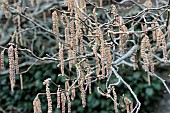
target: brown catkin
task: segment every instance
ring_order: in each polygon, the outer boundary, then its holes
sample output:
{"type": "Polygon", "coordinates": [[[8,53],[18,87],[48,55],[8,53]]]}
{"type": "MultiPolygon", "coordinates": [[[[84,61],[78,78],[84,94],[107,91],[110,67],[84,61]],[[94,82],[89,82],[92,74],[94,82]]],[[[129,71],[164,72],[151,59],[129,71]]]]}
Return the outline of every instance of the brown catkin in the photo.
{"type": "Polygon", "coordinates": [[[72,15],[74,10],[74,0],[67,0],[66,4],[68,7],[69,12],[70,10],[70,15],[72,15]]]}
{"type": "Polygon", "coordinates": [[[71,101],[68,101],[68,113],[71,113],[71,101]]]}
{"type": "Polygon", "coordinates": [[[42,113],[41,107],[41,103],[39,98],[37,97],[39,96],[36,96],[33,102],[34,109],[34,113],[42,113]]]}
{"type": "Polygon", "coordinates": [[[61,97],[62,109],[62,113],[65,113],[65,108],[66,98],[64,92],[61,93],[61,97]]]}
{"type": "MultiPolygon", "coordinates": [[[[98,55],[97,50],[98,52],[98,48],[99,40],[97,36],[95,39],[95,43],[93,47],[93,52],[95,56],[95,62],[97,63],[95,63],[97,67],[96,70],[96,75],[99,76],[100,71],[100,67],[98,55]]],[[[99,34],[97,32],[96,30],[96,34],[99,34]]]]}
{"type": "Polygon", "coordinates": [[[9,18],[11,14],[10,15],[9,9],[9,5],[8,0],[4,0],[4,2],[2,2],[2,7],[6,18],[9,18]]]}
{"type": "Polygon", "coordinates": [[[146,44],[146,38],[144,36],[141,42],[141,56],[144,62],[145,66],[145,71],[148,71],[149,65],[148,66],[148,61],[145,54],[146,54],[145,50],[146,44]]]}
{"type": "Polygon", "coordinates": [[[75,20],[71,20],[70,25],[70,30],[72,39],[75,35],[75,29],[74,24],[75,20]]]}
{"type": "MultiPolygon", "coordinates": [[[[144,51],[146,47],[148,50],[149,59],[149,63],[151,67],[152,76],[154,73],[154,66],[153,62],[152,51],[151,46],[149,41],[149,37],[148,36],[144,34],[143,36],[145,36],[143,38],[145,39],[145,43],[144,47],[145,45],[144,51]]],[[[145,55],[145,57],[146,57],[146,56],[145,55]]]]}
{"type": "Polygon", "coordinates": [[[104,65],[105,59],[105,50],[104,39],[102,33],[100,33],[100,38],[101,44],[100,48],[101,58],[102,72],[102,78],[105,77],[105,69],[104,65]]]}
{"type": "Polygon", "coordinates": [[[10,77],[11,91],[15,91],[13,89],[15,85],[15,69],[14,56],[14,49],[12,44],[8,49],[8,53],[9,65],[9,71],[10,75],[9,79],[10,77]]]}
{"type": "Polygon", "coordinates": [[[4,70],[5,69],[4,62],[4,55],[5,49],[1,51],[0,58],[0,70],[4,70]]]}
{"type": "Polygon", "coordinates": [[[159,28],[157,29],[156,30],[156,35],[157,47],[160,47],[162,40],[162,36],[164,35],[160,28],[159,28]]]}
{"type": "Polygon", "coordinates": [[[129,103],[128,98],[125,97],[124,100],[126,108],[127,113],[130,113],[129,103]]]}
{"type": "Polygon", "coordinates": [[[68,113],[71,113],[71,107],[70,94],[69,96],[70,93],[68,89],[69,89],[69,82],[67,80],[65,83],[65,88],[66,94],[68,105],[68,113]]]}
{"type": "Polygon", "coordinates": [[[132,58],[133,68],[135,71],[137,67],[137,56],[135,51],[132,55],[131,60],[132,58]]]}
{"type": "MultiPolygon", "coordinates": [[[[68,53],[68,57],[69,59],[72,58],[73,54],[72,50],[69,48],[68,53]]],[[[71,71],[73,65],[73,61],[71,60],[69,60],[69,71],[71,71]]]]}
{"type": "Polygon", "coordinates": [[[60,15],[60,20],[63,25],[67,24],[68,27],[69,23],[69,20],[66,14],[64,13],[62,13],[61,17],[60,15]],[[65,18],[66,24],[64,21],[65,18]]]}
{"type": "Polygon", "coordinates": [[[111,47],[108,45],[105,49],[106,56],[106,60],[107,64],[106,65],[106,69],[107,75],[109,75],[111,68],[112,64],[111,60],[112,62],[112,55],[110,49],[111,51],[111,47]]]}
{"type": "Polygon", "coordinates": [[[151,68],[151,72],[153,76],[154,74],[154,66],[152,54],[152,50],[150,44],[148,48],[149,60],[151,68]]]}
{"type": "Polygon", "coordinates": [[[44,80],[43,84],[46,85],[46,93],[48,104],[48,113],[52,113],[52,102],[50,90],[49,85],[49,79],[45,79],[47,80],[44,80]]]}
{"type": "Polygon", "coordinates": [[[60,108],[61,101],[59,100],[61,99],[60,94],[61,93],[60,90],[60,85],[58,86],[57,95],[57,108],[60,108]]]}
{"type": "Polygon", "coordinates": [[[115,87],[113,85],[112,87],[112,91],[114,99],[114,107],[115,113],[118,113],[118,110],[117,105],[118,107],[117,99],[117,95],[115,91],[115,87]]]}
{"type": "Polygon", "coordinates": [[[67,47],[70,47],[70,35],[69,30],[70,30],[67,26],[65,29],[65,42],[67,47]]]}
{"type": "MultiPolygon", "coordinates": [[[[153,30],[152,33],[153,41],[156,41],[156,30],[153,30]]],[[[152,24],[151,22],[151,28],[154,29],[155,25],[154,20],[152,24]]]]}
{"type": "Polygon", "coordinates": [[[84,49],[83,42],[83,34],[80,28],[80,54],[83,54],[84,49]]]}
{"type": "Polygon", "coordinates": [[[81,80],[80,87],[81,92],[82,104],[84,108],[86,105],[86,93],[83,86],[83,82],[81,80]]]}
{"type": "Polygon", "coordinates": [[[59,43],[59,57],[61,70],[62,76],[64,76],[64,55],[63,50],[64,52],[63,45],[64,44],[59,43]]]}
{"type": "Polygon", "coordinates": [[[97,21],[96,10],[96,6],[93,10],[93,17],[95,21],[96,25],[96,29],[98,26],[97,21]]]}
{"type": "MultiPolygon", "coordinates": [[[[18,15],[18,31],[21,31],[21,17],[22,16],[18,15]]],[[[20,44],[23,45],[22,38],[22,32],[19,33],[20,39],[20,44]]],[[[21,12],[21,6],[19,5],[17,5],[17,9],[20,14],[21,12]]]]}
{"type": "Polygon", "coordinates": [[[89,89],[89,93],[90,95],[92,91],[91,90],[91,79],[90,72],[91,74],[90,70],[90,66],[91,65],[87,64],[87,70],[86,68],[87,74],[88,78],[87,76],[87,82],[89,89]]]}
{"type": "Polygon", "coordinates": [[[71,99],[72,100],[74,100],[76,95],[75,88],[73,87],[71,91],[72,92],[71,99]]]}
{"type": "MultiPolygon", "coordinates": [[[[70,47],[73,59],[74,58],[76,57],[76,49],[77,49],[75,35],[75,31],[74,24],[74,20],[71,21],[69,26],[71,35],[69,43],[70,43],[70,47]]],[[[73,65],[74,64],[76,63],[76,59],[74,59],[71,61],[73,65]]]]}
{"type": "MultiPolygon", "coordinates": [[[[81,36],[80,32],[81,34],[81,29],[79,24],[77,29],[76,30],[75,42],[77,48],[78,47],[79,39],[80,35],[81,36]]],[[[81,47],[81,46],[80,45],[80,47],[81,47]]]]}
{"type": "Polygon", "coordinates": [[[159,27],[156,31],[157,45],[159,48],[162,43],[162,47],[164,60],[165,64],[167,61],[167,50],[165,37],[163,33],[159,27]]]}
{"type": "Polygon", "coordinates": [[[126,97],[124,97],[124,101],[126,106],[127,113],[130,113],[133,109],[133,103],[126,97]]]}
{"type": "Polygon", "coordinates": [[[167,54],[168,56],[167,50],[165,38],[166,37],[162,36],[162,43],[163,55],[164,61],[166,64],[167,60],[167,54]]]}
{"type": "Polygon", "coordinates": [[[15,58],[15,70],[17,75],[19,73],[19,69],[18,60],[19,59],[18,56],[18,49],[17,44],[15,50],[14,48],[15,58]]]}
{"type": "MultiPolygon", "coordinates": [[[[74,100],[76,95],[75,87],[73,86],[71,90],[71,94],[72,92],[71,96],[71,100],[74,100]]],[[[74,82],[75,81],[72,81],[72,85],[74,82]]]]}
{"type": "Polygon", "coordinates": [[[58,23],[58,18],[57,11],[54,11],[52,14],[53,27],[53,31],[57,34],[59,34],[58,23]]]}
{"type": "Polygon", "coordinates": [[[66,79],[65,86],[65,90],[68,91],[70,87],[69,85],[69,81],[67,80],[66,79]]]}
{"type": "Polygon", "coordinates": [[[117,16],[117,10],[115,5],[113,3],[111,6],[111,13],[115,16],[113,17],[117,16]]]}

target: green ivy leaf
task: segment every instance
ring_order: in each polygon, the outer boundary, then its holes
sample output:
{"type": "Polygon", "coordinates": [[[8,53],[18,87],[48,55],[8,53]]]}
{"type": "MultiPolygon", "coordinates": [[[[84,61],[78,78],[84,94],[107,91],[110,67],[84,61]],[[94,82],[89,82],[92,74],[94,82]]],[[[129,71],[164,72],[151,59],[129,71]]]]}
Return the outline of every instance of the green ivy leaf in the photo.
{"type": "Polygon", "coordinates": [[[145,92],[148,96],[152,96],[154,92],[152,88],[146,88],[145,92]]]}

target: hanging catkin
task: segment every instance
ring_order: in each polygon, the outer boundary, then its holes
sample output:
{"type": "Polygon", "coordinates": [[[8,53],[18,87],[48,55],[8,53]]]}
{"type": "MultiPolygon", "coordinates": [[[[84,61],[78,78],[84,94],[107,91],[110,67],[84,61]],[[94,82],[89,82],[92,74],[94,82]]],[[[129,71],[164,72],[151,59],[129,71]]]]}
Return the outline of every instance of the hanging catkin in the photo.
{"type": "MultiPolygon", "coordinates": [[[[72,95],[71,93],[71,100],[74,100],[76,95],[75,89],[74,85],[71,91],[72,95]]],[[[74,82],[75,81],[72,81],[72,85],[74,82]]]]}
{"type": "Polygon", "coordinates": [[[9,9],[9,5],[8,0],[4,0],[2,3],[2,7],[6,18],[9,18],[11,14],[10,15],[9,9]]]}
{"type": "Polygon", "coordinates": [[[65,113],[65,108],[66,98],[64,92],[61,93],[61,97],[62,109],[62,113],[65,113]]]}
{"type": "Polygon", "coordinates": [[[80,54],[83,54],[84,49],[83,42],[83,34],[81,28],[80,30],[80,39],[79,37],[80,45],[80,54]]]}
{"type": "Polygon", "coordinates": [[[34,109],[34,113],[42,113],[41,107],[41,103],[39,98],[37,97],[39,96],[36,96],[33,102],[34,109]]]}
{"type": "Polygon", "coordinates": [[[1,51],[0,58],[0,70],[4,70],[5,69],[4,62],[4,55],[5,49],[1,51]]]}
{"type": "Polygon", "coordinates": [[[145,71],[148,71],[149,66],[148,61],[145,54],[147,54],[145,52],[146,42],[146,38],[143,38],[141,42],[141,56],[144,62],[145,66],[145,71]]]}
{"type": "MultiPolygon", "coordinates": [[[[97,36],[95,39],[95,43],[93,47],[93,52],[95,56],[96,66],[97,66],[96,71],[96,75],[99,76],[100,71],[100,67],[98,55],[97,50],[98,52],[98,48],[99,40],[97,36]]],[[[97,34],[98,34],[97,30],[96,33],[97,34]]]]}
{"type": "MultiPolygon", "coordinates": [[[[18,17],[18,31],[21,31],[21,18],[19,14],[18,17]]],[[[20,39],[20,44],[23,45],[22,38],[22,32],[19,33],[20,39]]],[[[21,13],[21,7],[19,3],[17,6],[18,13],[21,13]]]]}
{"type": "Polygon", "coordinates": [[[83,108],[84,107],[86,106],[86,93],[83,86],[83,82],[81,82],[80,85],[81,95],[83,108]]]}
{"type": "Polygon", "coordinates": [[[117,95],[115,91],[115,87],[113,85],[112,87],[112,91],[114,99],[114,107],[115,113],[118,113],[118,110],[117,105],[118,107],[117,99],[117,95]]]}
{"type": "Polygon", "coordinates": [[[91,79],[90,72],[91,74],[90,70],[90,66],[87,62],[87,70],[86,68],[87,74],[87,81],[86,79],[89,89],[89,94],[91,94],[91,79]]]}
{"type": "Polygon", "coordinates": [[[149,38],[146,34],[142,34],[143,40],[142,38],[141,47],[141,56],[144,62],[145,66],[145,71],[146,71],[150,70],[147,68],[149,68],[149,64],[150,64],[152,75],[154,74],[154,67],[152,53],[151,44],[150,46],[149,38]],[[146,47],[148,49],[149,61],[148,60],[146,56],[146,49],[145,51],[146,47]]]}
{"type": "Polygon", "coordinates": [[[58,23],[58,18],[57,11],[54,11],[52,14],[53,27],[53,31],[57,34],[59,34],[58,23]]]}
{"type": "Polygon", "coordinates": [[[126,97],[124,97],[124,101],[126,106],[127,113],[130,113],[133,109],[133,103],[126,97]]]}
{"type": "Polygon", "coordinates": [[[61,101],[59,100],[61,99],[60,96],[61,92],[60,94],[60,85],[58,86],[57,95],[57,108],[60,108],[61,101]]]}
{"type": "Polygon", "coordinates": [[[15,69],[17,75],[19,72],[18,59],[18,49],[17,44],[14,50],[15,56],[15,69]]]}
{"type": "Polygon", "coordinates": [[[163,33],[159,27],[156,31],[157,47],[158,46],[159,48],[162,42],[162,47],[164,60],[165,64],[167,61],[167,49],[166,44],[165,37],[163,33]]]}
{"type": "Polygon", "coordinates": [[[104,34],[100,33],[100,38],[101,44],[100,48],[101,58],[102,72],[102,78],[105,77],[105,69],[104,65],[105,59],[105,48],[103,35],[104,34]]]}
{"type": "Polygon", "coordinates": [[[46,85],[46,93],[48,104],[48,113],[52,113],[52,102],[50,90],[49,85],[49,79],[45,79],[47,80],[44,80],[43,84],[46,85]]]}
{"type": "Polygon", "coordinates": [[[66,23],[68,28],[69,24],[69,20],[66,14],[64,13],[62,13],[61,17],[60,15],[60,20],[63,25],[66,25],[66,23]],[[64,22],[64,18],[65,20],[67,22],[64,22]]]}
{"type": "Polygon", "coordinates": [[[111,69],[112,63],[113,62],[109,62],[112,61],[112,55],[110,51],[111,50],[111,46],[107,45],[109,46],[106,46],[105,50],[106,56],[106,60],[107,64],[106,65],[106,70],[108,76],[111,69]]]}
{"type": "Polygon", "coordinates": [[[74,10],[74,0],[67,0],[66,4],[68,7],[69,12],[70,10],[70,15],[72,15],[74,10]]]}
{"type": "MultiPolygon", "coordinates": [[[[156,31],[154,30],[152,32],[153,41],[156,41],[156,31]]],[[[152,24],[151,22],[151,27],[153,30],[155,26],[154,20],[152,24]]]]}
{"type": "Polygon", "coordinates": [[[65,83],[65,88],[67,100],[68,106],[68,113],[71,113],[71,107],[70,94],[69,88],[70,88],[68,79],[65,83]]]}
{"type": "Polygon", "coordinates": [[[15,69],[14,56],[14,49],[12,43],[11,45],[8,49],[8,53],[9,65],[9,70],[10,76],[9,79],[10,77],[11,91],[14,91],[15,81],[15,69]]]}
{"type": "Polygon", "coordinates": [[[61,70],[62,76],[64,76],[64,54],[63,56],[64,52],[63,54],[64,49],[63,48],[63,44],[59,43],[59,57],[61,70]]]}

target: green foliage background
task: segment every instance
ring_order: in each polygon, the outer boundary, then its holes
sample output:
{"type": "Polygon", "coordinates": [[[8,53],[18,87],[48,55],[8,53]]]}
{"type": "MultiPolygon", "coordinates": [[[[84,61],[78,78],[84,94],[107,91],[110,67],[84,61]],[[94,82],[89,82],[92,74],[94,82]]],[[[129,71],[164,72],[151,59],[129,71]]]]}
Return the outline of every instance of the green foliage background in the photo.
{"type": "MultiPolygon", "coordinates": [[[[46,65],[46,64],[38,66],[34,66],[29,72],[24,75],[23,74],[24,85],[24,89],[22,90],[20,89],[19,76],[16,76],[17,82],[16,80],[16,85],[15,92],[12,93],[10,90],[9,78],[8,75],[1,75],[0,78],[0,84],[1,88],[0,97],[0,108],[5,110],[9,113],[17,113],[21,112],[25,113],[29,113],[33,112],[33,107],[32,103],[37,93],[44,92],[45,92],[45,86],[42,84],[44,80],[45,79],[50,77],[51,79],[57,83],[63,84],[64,86],[64,79],[61,77],[57,76],[60,71],[54,63],[53,63],[46,65]]],[[[148,85],[147,80],[147,73],[138,71],[134,72],[127,68],[129,67],[124,67],[122,66],[121,72],[120,72],[123,78],[125,78],[126,82],[132,87],[134,91],[137,95],[142,104],[141,113],[148,113],[152,111],[153,109],[153,103],[154,103],[158,102],[160,98],[161,100],[162,84],[157,79],[153,78],[150,78],[152,82],[150,86],[148,85]]],[[[76,89],[76,98],[72,103],[72,113],[114,113],[114,107],[113,103],[110,99],[103,97],[98,93],[96,88],[97,84],[93,82],[92,87],[92,94],[88,94],[88,91],[87,94],[87,106],[83,109],[81,102],[80,90],[76,89]]],[[[128,97],[132,100],[134,101],[130,93],[126,87],[122,84],[115,88],[119,99],[122,94],[123,94],[128,97]]],[[[42,109],[43,113],[47,112],[47,100],[45,95],[41,95],[43,96],[39,96],[41,101],[42,109]]],[[[52,95],[53,105],[53,109],[54,113],[58,113],[62,112],[60,110],[56,108],[57,104],[56,99],[56,95],[52,95]]],[[[56,87],[52,84],[50,84],[50,86],[51,92],[55,92],[57,91],[56,87]]],[[[124,109],[122,107],[120,113],[125,113],[124,109]]],[[[116,80],[113,75],[112,79],[111,77],[111,82],[116,80]]],[[[102,87],[104,88],[105,86],[104,82],[101,82],[102,87]]]]}

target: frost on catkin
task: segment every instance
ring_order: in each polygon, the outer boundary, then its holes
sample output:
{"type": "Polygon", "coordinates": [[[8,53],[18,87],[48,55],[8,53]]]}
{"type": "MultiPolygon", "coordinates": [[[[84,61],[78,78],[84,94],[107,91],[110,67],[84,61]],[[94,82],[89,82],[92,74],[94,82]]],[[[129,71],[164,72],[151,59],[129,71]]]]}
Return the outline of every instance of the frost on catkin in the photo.
{"type": "Polygon", "coordinates": [[[45,79],[47,80],[44,80],[43,84],[46,85],[46,93],[48,104],[48,113],[52,113],[52,102],[51,95],[49,87],[49,79],[45,79]]]}
{"type": "Polygon", "coordinates": [[[9,65],[9,72],[10,76],[9,79],[10,77],[11,91],[14,91],[15,81],[15,69],[14,56],[14,49],[12,44],[8,49],[8,53],[9,65]]]}
{"type": "Polygon", "coordinates": [[[39,98],[37,97],[39,96],[36,96],[33,102],[34,112],[35,113],[42,113],[41,107],[41,103],[39,98]]]}

